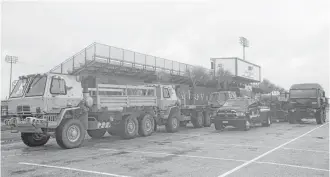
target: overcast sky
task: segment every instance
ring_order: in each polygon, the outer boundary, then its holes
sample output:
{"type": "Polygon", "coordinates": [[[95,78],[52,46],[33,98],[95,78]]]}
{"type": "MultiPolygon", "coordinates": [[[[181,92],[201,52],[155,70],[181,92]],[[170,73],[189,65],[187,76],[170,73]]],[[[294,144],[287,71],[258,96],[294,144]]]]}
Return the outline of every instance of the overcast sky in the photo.
{"type": "Polygon", "coordinates": [[[328,96],[329,90],[329,47],[328,0],[313,1],[301,0],[274,0],[270,1],[262,0],[233,0],[224,2],[220,1],[206,2],[202,1],[173,3],[72,3],[7,2],[2,4],[2,49],[1,72],[1,99],[8,95],[9,85],[9,64],[5,63],[5,54],[19,56],[19,62],[13,66],[13,78],[16,79],[20,75],[49,71],[55,66],[93,42],[98,42],[190,64],[199,64],[210,69],[210,57],[242,57],[242,49],[238,42],[241,35],[250,40],[250,47],[246,49],[246,60],[261,66],[262,78],[266,78],[273,82],[287,89],[294,83],[311,82],[319,83],[325,88],[328,96]]]}

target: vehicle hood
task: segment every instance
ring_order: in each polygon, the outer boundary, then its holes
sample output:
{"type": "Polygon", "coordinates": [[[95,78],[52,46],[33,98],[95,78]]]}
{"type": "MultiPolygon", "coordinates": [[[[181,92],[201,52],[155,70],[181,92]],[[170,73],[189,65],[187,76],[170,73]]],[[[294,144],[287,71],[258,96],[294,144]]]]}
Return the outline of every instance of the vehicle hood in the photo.
{"type": "Polygon", "coordinates": [[[42,112],[44,110],[47,108],[45,106],[44,99],[39,97],[38,98],[34,97],[28,98],[30,97],[25,97],[27,98],[10,98],[8,101],[8,113],[11,114],[16,114],[18,110],[22,110],[26,112],[36,113],[36,110],[38,106],[42,112]]]}
{"type": "Polygon", "coordinates": [[[226,101],[209,101],[208,104],[210,106],[213,108],[219,108],[223,106],[225,102],[226,101]]]}
{"type": "Polygon", "coordinates": [[[240,112],[245,112],[247,109],[246,105],[245,107],[238,107],[234,106],[236,107],[232,106],[224,106],[220,108],[219,107],[218,112],[225,112],[235,110],[233,111],[240,112]]]}

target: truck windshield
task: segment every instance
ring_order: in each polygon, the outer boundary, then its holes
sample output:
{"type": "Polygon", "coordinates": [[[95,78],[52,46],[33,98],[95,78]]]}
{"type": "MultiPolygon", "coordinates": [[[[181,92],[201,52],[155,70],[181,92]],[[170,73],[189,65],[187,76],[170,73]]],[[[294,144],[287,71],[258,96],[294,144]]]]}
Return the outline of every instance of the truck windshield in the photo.
{"type": "Polygon", "coordinates": [[[225,104],[222,106],[227,107],[245,107],[249,104],[248,100],[227,100],[225,104]]]}
{"type": "Polygon", "coordinates": [[[42,96],[44,93],[45,88],[46,84],[47,77],[45,76],[39,76],[35,77],[29,86],[29,87],[27,91],[26,96],[42,96]]]}
{"type": "Polygon", "coordinates": [[[13,98],[22,97],[24,93],[25,88],[27,83],[27,79],[22,79],[18,81],[13,90],[11,93],[10,98],[13,98]]]}
{"type": "Polygon", "coordinates": [[[315,89],[305,89],[303,90],[290,90],[290,98],[315,98],[317,97],[317,93],[315,89]]]}

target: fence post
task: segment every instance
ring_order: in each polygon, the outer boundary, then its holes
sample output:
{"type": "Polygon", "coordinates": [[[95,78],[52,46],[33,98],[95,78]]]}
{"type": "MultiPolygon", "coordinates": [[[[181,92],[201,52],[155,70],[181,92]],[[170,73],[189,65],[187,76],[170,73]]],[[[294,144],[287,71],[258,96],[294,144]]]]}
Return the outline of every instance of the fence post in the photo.
{"type": "Polygon", "coordinates": [[[85,48],[85,66],[87,63],[87,48],[85,48]]]}
{"type": "Polygon", "coordinates": [[[73,60],[72,69],[72,73],[74,70],[74,65],[75,59],[74,55],[72,59],[73,60]]]}

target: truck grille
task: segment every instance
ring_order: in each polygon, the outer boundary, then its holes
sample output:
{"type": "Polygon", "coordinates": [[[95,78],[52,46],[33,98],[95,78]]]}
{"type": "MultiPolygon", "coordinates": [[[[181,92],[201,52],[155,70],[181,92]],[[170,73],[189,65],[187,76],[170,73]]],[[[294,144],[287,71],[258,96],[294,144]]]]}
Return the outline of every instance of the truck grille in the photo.
{"type": "Polygon", "coordinates": [[[30,113],[31,111],[30,106],[28,105],[21,105],[17,106],[17,113],[24,113],[22,114],[26,113],[30,113]]]}
{"type": "Polygon", "coordinates": [[[45,115],[44,114],[43,119],[46,119],[48,121],[52,121],[53,122],[57,121],[57,115],[45,115]]]}
{"type": "Polygon", "coordinates": [[[221,117],[227,118],[231,118],[236,117],[236,111],[232,110],[226,110],[224,111],[218,112],[218,115],[221,117]]]}

